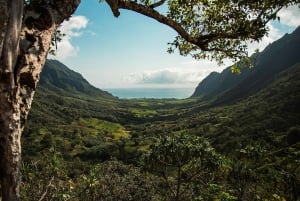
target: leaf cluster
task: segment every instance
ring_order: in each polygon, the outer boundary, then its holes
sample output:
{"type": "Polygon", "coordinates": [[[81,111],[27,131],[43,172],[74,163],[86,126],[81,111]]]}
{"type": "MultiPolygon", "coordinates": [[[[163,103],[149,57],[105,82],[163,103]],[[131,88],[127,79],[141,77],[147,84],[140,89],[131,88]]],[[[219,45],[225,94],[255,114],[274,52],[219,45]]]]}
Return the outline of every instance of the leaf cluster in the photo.
{"type": "Polygon", "coordinates": [[[268,0],[258,1],[236,0],[188,0],[184,1],[180,0],[170,0],[168,3],[168,12],[167,16],[181,25],[191,38],[190,40],[180,34],[175,39],[170,45],[169,52],[173,52],[177,48],[182,55],[191,55],[197,59],[213,59],[221,62],[224,58],[228,58],[238,60],[247,56],[247,45],[249,42],[260,41],[269,31],[267,24],[270,20],[274,20],[278,19],[277,14],[279,10],[285,7],[299,3],[299,1],[291,0],[278,1],[268,0]]]}

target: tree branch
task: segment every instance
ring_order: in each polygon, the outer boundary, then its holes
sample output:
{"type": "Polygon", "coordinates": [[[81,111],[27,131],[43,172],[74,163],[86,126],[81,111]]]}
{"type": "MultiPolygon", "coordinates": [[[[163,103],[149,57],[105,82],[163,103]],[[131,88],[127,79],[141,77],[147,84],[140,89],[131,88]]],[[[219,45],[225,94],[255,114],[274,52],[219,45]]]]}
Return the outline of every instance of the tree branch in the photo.
{"type": "Polygon", "coordinates": [[[49,184],[46,186],[46,188],[45,192],[44,192],[39,200],[40,201],[42,201],[45,197],[47,195],[48,191],[52,184],[53,179],[54,181],[54,175],[50,180],[49,184]]]}
{"type": "Polygon", "coordinates": [[[212,49],[208,49],[208,43],[215,40],[228,38],[229,39],[234,39],[238,37],[238,33],[234,34],[228,33],[213,33],[205,35],[200,34],[196,36],[192,36],[185,30],[181,24],[166,16],[153,9],[154,8],[164,4],[166,0],[162,0],[155,3],[149,6],[142,5],[134,1],[126,0],[106,0],[115,16],[117,18],[120,14],[119,9],[124,9],[133,11],[139,13],[155,20],[171,28],[177,32],[182,38],[191,43],[195,45],[204,51],[212,51],[212,49]]]}
{"type": "MultiPolygon", "coordinates": [[[[251,23],[253,23],[257,29],[263,28],[269,20],[273,19],[272,15],[278,12],[283,6],[276,8],[274,12],[270,15],[263,19],[262,24],[255,25],[255,23],[259,23],[263,15],[266,15],[265,10],[263,10],[261,14],[251,21],[247,21],[247,23],[241,23],[240,26],[236,27],[218,30],[214,30],[210,32],[206,33],[201,32],[195,35],[191,34],[188,29],[184,25],[177,21],[160,13],[153,8],[155,8],[164,4],[167,0],[159,0],[152,4],[148,5],[144,5],[133,0],[106,0],[115,16],[118,17],[120,14],[119,9],[124,9],[133,11],[139,13],[155,20],[170,27],[178,33],[180,37],[189,43],[193,44],[198,47],[202,51],[211,52],[215,51],[223,52],[225,51],[216,47],[209,47],[209,43],[220,40],[243,40],[250,39],[258,41],[264,35],[266,31],[260,30],[255,31],[252,29],[248,29],[247,25],[253,27],[251,23]]],[[[174,46],[178,47],[177,45],[174,46]]]]}
{"type": "Polygon", "coordinates": [[[119,5],[119,0],[106,0],[106,1],[109,5],[115,17],[117,17],[121,14],[120,13],[118,9],[119,9],[118,3],[119,5]]]}
{"type": "Polygon", "coordinates": [[[163,0],[159,1],[150,5],[149,7],[153,9],[154,8],[158,7],[162,5],[166,2],[166,0],[163,0]]]}
{"type": "Polygon", "coordinates": [[[106,0],[114,14],[115,18],[116,17],[120,16],[119,9],[125,9],[129,10],[134,11],[141,14],[156,20],[159,22],[168,26],[175,30],[179,35],[185,39],[185,40],[194,44],[196,44],[199,39],[199,37],[195,38],[191,36],[190,35],[180,24],[170,18],[167,17],[163,15],[157,11],[152,8],[154,8],[158,6],[163,4],[166,0],[162,0],[149,6],[142,5],[130,0],[106,0]]]}

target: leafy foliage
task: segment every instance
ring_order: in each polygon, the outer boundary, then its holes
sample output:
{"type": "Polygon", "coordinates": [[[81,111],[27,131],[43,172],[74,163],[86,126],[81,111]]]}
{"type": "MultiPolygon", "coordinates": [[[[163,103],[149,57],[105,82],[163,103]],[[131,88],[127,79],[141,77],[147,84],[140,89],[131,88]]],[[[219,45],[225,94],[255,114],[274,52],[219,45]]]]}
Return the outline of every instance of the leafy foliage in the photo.
{"type": "Polygon", "coordinates": [[[156,176],[142,173],[138,168],[128,165],[122,163],[114,160],[99,164],[89,169],[87,173],[77,178],[71,178],[67,176],[67,169],[72,167],[69,167],[62,161],[53,157],[49,163],[41,164],[40,162],[36,163],[24,163],[23,168],[24,178],[22,196],[22,200],[55,200],[64,201],[69,200],[80,201],[85,200],[96,201],[100,200],[107,201],[113,200],[128,201],[140,200],[151,201],[157,201],[162,200],[159,194],[157,194],[154,186],[158,185],[156,176]],[[42,170],[37,168],[43,168],[43,172],[42,170]],[[58,162],[60,166],[58,168],[58,162]]]}
{"type": "Polygon", "coordinates": [[[158,174],[164,179],[167,190],[165,193],[169,200],[192,200],[196,197],[203,197],[206,191],[206,187],[211,185],[218,179],[215,179],[225,173],[226,165],[226,161],[222,156],[216,153],[207,140],[199,137],[182,133],[177,135],[167,136],[160,138],[158,142],[150,146],[149,152],[144,157],[144,166],[151,172],[158,174]]]}
{"type": "Polygon", "coordinates": [[[150,0],[118,1],[106,0],[117,18],[120,14],[119,9],[126,9],[131,10],[152,18],[174,29],[178,34],[170,45],[168,52],[174,52],[175,49],[178,49],[181,55],[191,55],[197,59],[212,59],[222,63],[224,58],[229,58],[235,61],[248,57],[246,42],[260,41],[269,31],[267,25],[269,21],[278,19],[277,14],[279,10],[287,6],[300,4],[299,0],[284,0],[280,1],[266,0],[255,1],[241,0],[162,0],[156,1],[150,0]],[[166,15],[157,11],[156,8],[163,5],[167,5],[166,15]]]}

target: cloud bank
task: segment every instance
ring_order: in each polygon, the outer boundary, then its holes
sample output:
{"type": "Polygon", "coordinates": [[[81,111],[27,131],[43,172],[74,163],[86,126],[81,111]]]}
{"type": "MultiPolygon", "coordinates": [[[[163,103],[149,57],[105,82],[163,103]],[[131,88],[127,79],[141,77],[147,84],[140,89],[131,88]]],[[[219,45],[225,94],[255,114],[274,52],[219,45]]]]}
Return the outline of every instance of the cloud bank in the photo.
{"type": "Polygon", "coordinates": [[[201,73],[197,72],[198,73],[192,72],[185,72],[177,70],[171,69],[160,69],[162,70],[150,71],[145,71],[141,73],[137,73],[129,75],[128,80],[134,83],[139,84],[186,84],[193,83],[197,81],[198,81],[201,76],[201,73]]]}
{"type": "Polygon", "coordinates": [[[158,85],[168,87],[175,87],[179,86],[186,87],[195,87],[199,82],[201,80],[207,76],[212,70],[217,71],[223,70],[221,66],[220,68],[215,62],[203,61],[193,61],[179,64],[177,67],[169,68],[164,68],[157,70],[138,72],[132,73],[128,75],[125,79],[127,83],[139,85],[150,86],[158,85]]]}
{"type": "Polygon", "coordinates": [[[78,53],[80,49],[79,46],[72,44],[72,38],[79,37],[83,34],[82,30],[85,29],[88,23],[88,19],[84,16],[72,16],[68,21],[64,21],[59,28],[59,30],[66,36],[63,36],[61,41],[57,43],[57,47],[56,54],[55,56],[49,56],[51,57],[62,61],[68,57],[77,56],[78,53]]]}

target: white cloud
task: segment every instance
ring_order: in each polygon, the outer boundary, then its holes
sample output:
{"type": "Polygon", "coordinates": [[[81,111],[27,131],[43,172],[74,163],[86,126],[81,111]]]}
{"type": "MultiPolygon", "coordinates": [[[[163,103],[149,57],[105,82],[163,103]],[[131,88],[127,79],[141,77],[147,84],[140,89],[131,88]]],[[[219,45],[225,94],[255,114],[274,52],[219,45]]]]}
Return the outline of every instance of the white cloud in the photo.
{"type": "Polygon", "coordinates": [[[194,87],[212,71],[216,71],[220,72],[225,66],[217,66],[216,62],[204,61],[206,60],[200,61],[192,60],[178,65],[178,67],[168,68],[164,68],[156,70],[139,72],[133,73],[129,75],[125,79],[127,84],[146,85],[152,85],[169,86],[167,87],[173,86],[177,86],[194,87]]]}
{"type": "Polygon", "coordinates": [[[76,46],[72,44],[72,38],[76,37],[80,37],[82,34],[82,29],[85,29],[88,23],[88,19],[84,16],[72,16],[68,21],[64,21],[59,28],[59,30],[66,36],[63,36],[61,41],[57,43],[57,48],[56,55],[54,56],[49,56],[56,59],[63,60],[69,57],[76,56],[77,56],[78,53],[80,49],[79,46],[76,46]]]}
{"type": "Polygon", "coordinates": [[[64,33],[71,37],[73,36],[76,37],[80,36],[82,33],[78,30],[85,28],[87,28],[86,27],[88,23],[88,19],[84,16],[73,16],[68,20],[63,22],[60,28],[59,29],[64,33]]]}
{"type": "Polygon", "coordinates": [[[280,17],[280,21],[281,23],[291,27],[293,27],[295,28],[300,25],[300,7],[299,9],[298,5],[294,5],[296,6],[292,6],[283,9],[278,12],[278,16],[280,17]]]}

